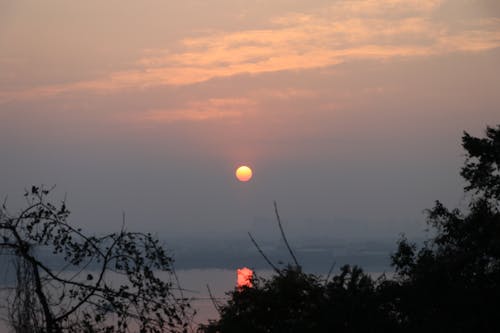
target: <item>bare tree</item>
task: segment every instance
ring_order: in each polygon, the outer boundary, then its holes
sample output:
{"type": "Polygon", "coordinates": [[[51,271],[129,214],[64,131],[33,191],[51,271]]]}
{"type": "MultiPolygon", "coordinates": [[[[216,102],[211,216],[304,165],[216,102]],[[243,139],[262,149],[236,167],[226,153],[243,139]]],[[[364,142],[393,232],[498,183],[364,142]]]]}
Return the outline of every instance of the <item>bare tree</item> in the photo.
{"type": "Polygon", "coordinates": [[[150,234],[125,231],[123,227],[119,232],[100,236],[91,236],[67,222],[69,213],[63,201],[59,206],[47,201],[50,189],[33,186],[25,195],[28,206],[17,215],[10,214],[4,204],[0,210],[0,248],[3,253],[15,258],[16,285],[8,300],[10,323],[15,332],[38,332],[51,333],[84,332],[185,332],[189,330],[193,312],[177,281],[172,261],[156,238],[150,234]]]}

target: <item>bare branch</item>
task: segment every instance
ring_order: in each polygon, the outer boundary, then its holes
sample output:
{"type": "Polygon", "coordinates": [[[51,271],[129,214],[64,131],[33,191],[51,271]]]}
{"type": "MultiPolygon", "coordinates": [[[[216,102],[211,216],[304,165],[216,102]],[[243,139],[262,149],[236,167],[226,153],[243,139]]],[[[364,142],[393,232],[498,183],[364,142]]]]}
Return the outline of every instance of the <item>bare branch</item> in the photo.
{"type": "Polygon", "coordinates": [[[211,300],[214,307],[219,314],[220,315],[222,314],[221,310],[221,306],[217,303],[216,299],[213,295],[209,286],[209,284],[206,285],[210,300],[211,300]]]}
{"type": "Polygon", "coordinates": [[[335,265],[336,267],[336,262],[333,262],[330,267],[326,277],[324,285],[326,286],[327,285],[331,275],[333,272],[335,265]]]}
{"type": "Polygon", "coordinates": [[[258,244],[253,237],[249,231],[248,234],[252,242],[262,256],[271,267],[272,267],[274,271],[280,275],[281,275],[281,273],[279,269],[274,265],[266,255],[258,244]]]}
{"type": "Polygon", "coordinates": [[[297,259],[289,244],[283,229],[276,201],[274,201],[274,207],[275,213],[282,238],[294,262],[297,267],[301,267],[299,264],[297,259]]]}

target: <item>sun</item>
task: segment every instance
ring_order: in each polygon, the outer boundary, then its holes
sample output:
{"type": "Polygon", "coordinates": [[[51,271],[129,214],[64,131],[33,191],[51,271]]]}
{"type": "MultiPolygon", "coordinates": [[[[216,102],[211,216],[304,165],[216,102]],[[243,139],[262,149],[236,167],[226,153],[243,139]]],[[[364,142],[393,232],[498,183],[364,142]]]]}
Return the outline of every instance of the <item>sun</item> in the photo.
{"type": "Polygon", "coordinates": [[[235,173],[237,179],[242,182],[245,182],[249,181],[252,177],[253,173],[251,168],[247,166],[243,165],[238,167],[235,173]]]}

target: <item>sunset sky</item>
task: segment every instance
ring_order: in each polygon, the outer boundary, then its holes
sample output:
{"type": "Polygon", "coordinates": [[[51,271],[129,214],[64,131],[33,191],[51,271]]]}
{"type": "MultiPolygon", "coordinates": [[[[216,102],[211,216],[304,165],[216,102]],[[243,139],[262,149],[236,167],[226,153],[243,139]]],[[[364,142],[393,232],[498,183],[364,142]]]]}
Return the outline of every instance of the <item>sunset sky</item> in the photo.
{"type": "Polygon", "coordinates": [[[459,141],[464,130],[481,136],[486,125],[500,124],[500,2],[496,0],[288,0],[132,1],[0,0],[0,196],[18,208],[24,188],[33,184],[57,185],[53,198],[67,200],[74,223],[96,232],[119,229],[124,211],[128,228],[168,235],[211,237],[245,236],[247,232],[275,232],[273,200],[277,201],[288,232],[303,237],[395,237],[402,232],[417,235],[424,227],[424,211],[438,198],[451,207],[463,207],[467,199],[459,173],[464,157],[459,141]],[[233,173],[239,164],[251,165],[254,175],[248,183],[238,182],[233,173]]]}

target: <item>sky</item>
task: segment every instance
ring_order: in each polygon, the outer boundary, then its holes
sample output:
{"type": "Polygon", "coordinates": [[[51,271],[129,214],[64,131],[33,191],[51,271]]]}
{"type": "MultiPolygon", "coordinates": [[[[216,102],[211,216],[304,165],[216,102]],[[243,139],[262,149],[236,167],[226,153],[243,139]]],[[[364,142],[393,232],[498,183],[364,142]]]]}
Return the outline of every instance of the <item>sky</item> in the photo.
{"type": "Polygon", "coordinates": [[[272,201],[276,199],[287,231],[293,237],[369,238],[419,234],[425,227],[425,211],[438,199],[451,207],[465,207],[467,199],[458,171],[465,158],[459,142],[464,130],[481,136],[486,126],[500,124],[500,2],[493,0],[288,0],[132,1],[0,0],[0,195],[12,207],[21,207],[23,189],[34,184],[56,185],[53,200],[64,200],[72,212],[71,221],[94,233],[116,231],[121,225],[124,212],[128,230],[150,231],[165,237],[193,237],[219,239],[244,236],[248,230],[263,236],[277,233],[272,201]],[[237,182],[233,173],[239,164],[252,166],[254,178],[246,183],[237,182]]]}

